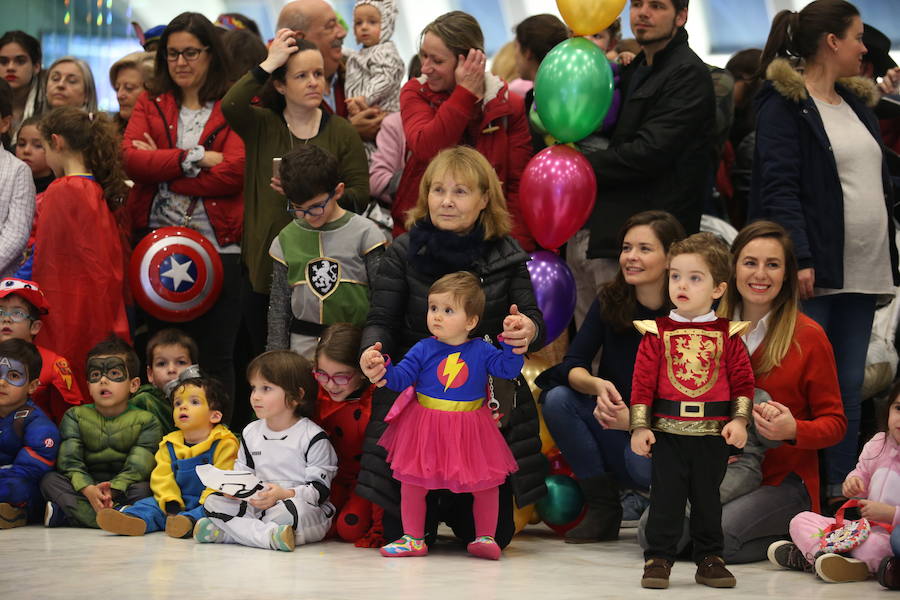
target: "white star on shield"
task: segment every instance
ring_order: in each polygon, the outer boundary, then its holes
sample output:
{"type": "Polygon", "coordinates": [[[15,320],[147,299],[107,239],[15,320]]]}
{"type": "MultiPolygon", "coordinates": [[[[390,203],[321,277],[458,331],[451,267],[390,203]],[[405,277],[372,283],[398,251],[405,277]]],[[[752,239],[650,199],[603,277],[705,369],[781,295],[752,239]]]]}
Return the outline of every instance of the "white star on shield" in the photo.
{"type": "Polygon", "coordinates": [[[160,274],[161,277],[166,277],[172,279],[174,291],[178,292],[182,283],[186,281],[190,283],[194,283],[194,278],[188,273],[188,269],[192,266],[192,261],[189,259],[184,263],[179,264],[174,255],[169,258],[171,264],[169,270],[160,274]]]}

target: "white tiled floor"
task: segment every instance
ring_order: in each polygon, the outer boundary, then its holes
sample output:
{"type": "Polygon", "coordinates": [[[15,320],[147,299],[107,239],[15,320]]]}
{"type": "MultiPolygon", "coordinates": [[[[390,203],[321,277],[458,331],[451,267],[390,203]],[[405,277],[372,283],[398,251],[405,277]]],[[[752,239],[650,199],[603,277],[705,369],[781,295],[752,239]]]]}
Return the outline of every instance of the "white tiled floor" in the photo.
{"type": "Polygon", "coordinates": [[[0,531],[0,599],[162,599],[197,600],[214,597],[218,600],[300,598],[330,599],[489,600],[497,599],[544,600],[619,598],[771,598],[857,600],[894,597],[874,581],[852,584],[825,584],[806,574],[776,570],[767,563],[733,566],[739,587],[732,590],[715,590],[694,584],[692,563],[676,563],[669,591],[643,590],[639,585],[642,561],[633,530],[624,530],[620,542],[570,546],[541,526],[534,526],[517,536],[498,563],[471,558],[448,538],[442,538],[427,558],[384,559],[374,550],[357,549],[348,544],[331,541],[298,548],[293,554],[226,545],[200,545],[191,540],[174,540],[159,532],[140,538],[117,537],[95,530],[31,527],[0,531]]]}

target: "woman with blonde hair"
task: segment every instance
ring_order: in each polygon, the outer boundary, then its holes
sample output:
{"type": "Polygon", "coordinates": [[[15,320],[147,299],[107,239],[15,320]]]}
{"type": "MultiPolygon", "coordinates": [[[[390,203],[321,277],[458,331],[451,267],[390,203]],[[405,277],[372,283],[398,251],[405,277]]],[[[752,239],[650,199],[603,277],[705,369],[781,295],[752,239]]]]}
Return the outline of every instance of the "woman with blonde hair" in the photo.
{"type": "MultiPolygon", "coordinates": [[[[545,329],[526,265],[528,256],[510,235],[510,220],[499,180],[490,163],[476,150],[466,147],[453,147],[439,152],[422,174],[417,201],[405,222],[411,231],[398,237],[386,251],[372,285],[371,307],[363,333],[362,348],[369,349],[379,342],[378,348],[398,362],[417,341],[430,336],[426,323],[428,289],[444,274],[468,270],[480,278],[487,300],[482,317],[472,335],[476,337],[501,335],[517,354],[541,348],[545,329]]],[[[496,543],[502,548],[508,544],[515,530],[512,515],[513,492],[519,506],[526,506],[542,496],[546,462],[541,458],[536,407],[523,388],[502,390],[500,381],[494,380],[494,389],[505,414],[501,416],[501,429],[520,468],[500,488],[496,543]]],[[[399,517],[400,488],[386,462],[386,451],[376,444],[386,427],[384,418],[397,395],[384,387],[374,392],[372,415],[367,431],[357,492],[385,508],[385,539],[399,539],[403,533],[399,517]]],[[[433,541],[439,519],[449,524],[459,537],[470,543],[475,537],[470,494],[456,494],[446,491],[432,491],[427,495],[426,545],[433,541]]]]}
{"type": "Polygon", "coordinates": [[[146,89],[147,84],[155,77],[155,69],[154,65],[155,57],[153,53],[140,51],[131,53],[118,60],[110,67],[109,74],[110,85],[115,90],[120,112],[114,117],[120,133],[124,132],[138,98],[146,89]]]}
{"type": "Polygon", "coordinates": [[[89,64],[82,59],[72,56],[65,56],[53,62],[47,71],[46,88],[46,110],[63,106],[70,106],[81,108],[90,113],[97,112],[98,104],[95,81],[89,64]]]}

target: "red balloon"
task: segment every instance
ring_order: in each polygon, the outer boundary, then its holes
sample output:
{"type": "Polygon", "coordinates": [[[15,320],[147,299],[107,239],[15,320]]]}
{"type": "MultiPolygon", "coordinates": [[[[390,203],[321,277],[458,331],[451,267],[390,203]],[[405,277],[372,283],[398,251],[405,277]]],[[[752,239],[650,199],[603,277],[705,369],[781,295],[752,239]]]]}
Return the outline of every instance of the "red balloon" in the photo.
{"type": "Polygon", "coordinates": [[[580,152],[564,145],[555,145],[544,149],[533,157],[526,166],[520,181],[520,205],[526,224],[534,237],[543,248],[555,250],[568,241],[585,223],[593,210],[596,194],[596,178],[590,163],[580,152]]]}

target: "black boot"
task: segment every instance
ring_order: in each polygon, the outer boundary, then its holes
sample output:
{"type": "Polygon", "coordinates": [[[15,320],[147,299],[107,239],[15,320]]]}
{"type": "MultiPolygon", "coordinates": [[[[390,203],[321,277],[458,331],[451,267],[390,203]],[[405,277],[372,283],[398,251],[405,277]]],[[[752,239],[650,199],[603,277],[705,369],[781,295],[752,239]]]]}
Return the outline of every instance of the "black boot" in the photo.
{"type": "Polygon", "coordinates": [[[577,481],[583,492],[585,504],[587,511],[581,522],[575,527],[566,532],[564,540],[567,543],[587,543],[612,540],[618,539],[619,531],[623,513],[617,484],[607,475],[601,475],[577,481]]]}

